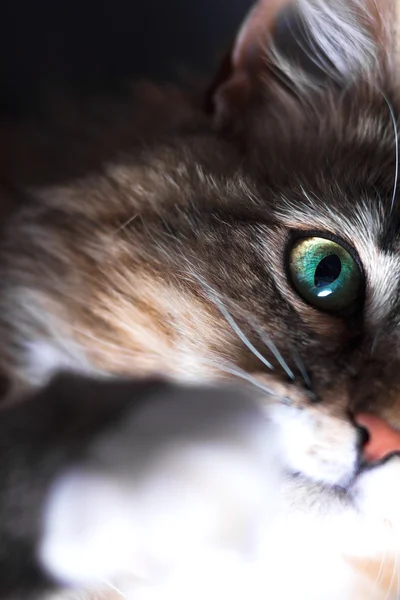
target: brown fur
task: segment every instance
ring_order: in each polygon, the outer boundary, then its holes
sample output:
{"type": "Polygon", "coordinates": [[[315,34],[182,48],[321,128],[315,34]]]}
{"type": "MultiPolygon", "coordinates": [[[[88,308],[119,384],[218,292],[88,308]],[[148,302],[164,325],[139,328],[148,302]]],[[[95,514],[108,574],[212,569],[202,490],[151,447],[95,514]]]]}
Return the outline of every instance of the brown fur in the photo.
{"type": "MultiPolygon", "coordinates": [[[[400,92],[390,78],[392,54],[388,48],[377,68],[369,65],[364,72],[349,65],[348,82],[326,78],[316,84],[307,74],[291,79],[274,54],[257,62],[263,73],[249,69],[248,93],[240,96],[240,119],[231,97],[247,65],[244,59],[232,65],[232,76],[217,94],[218,131],[194,104],[172,89],[137,91],[128,107],[96,109],[93,117],[70,110],[60,124],[52,118],[40,129],[3,128],[0,170],[6,191],[18,188],[26,207],[8,223],[2,246],[1,301],[2,368],[16,385],[41,385],[51,373],[51,368],[40,374],[27,348],[38,341],[59,354],[57,365],[96,373],[141,375],[156,371],[181,379],[221,378],[239,370],[276,391],[266,401],[308,412],[316,433],[304,452],[323,464],[344,459],[349,438],[356,445],[358,433],[351,416],[358,410],[372,410],[400,428],[400,333],[398,316],[400,308],[400,207],[397,188],[392,208],[396,152],[392,115],[400,117],[400,92]],[[304,302],[288,281],[285,260],[294,231],[320,232],[343,240],[358,254],[365,276],[365,301],[350,315],[331,315],[304,302]],[[276,355],[261,342],[260,330],[267,333],[296,377],[290,382],[276,355]],[[226,310],[257,350],[264,354],[275,370],[271,372],[236,334],[226,310]],[[307,371],[312,389],[302,373],[301,363],[307,371]]],[[[361,561],[356,569],[372,573],[375,567],[361,561]]],[[[371,43],[382,38],[380,19],[371,43]]]]}

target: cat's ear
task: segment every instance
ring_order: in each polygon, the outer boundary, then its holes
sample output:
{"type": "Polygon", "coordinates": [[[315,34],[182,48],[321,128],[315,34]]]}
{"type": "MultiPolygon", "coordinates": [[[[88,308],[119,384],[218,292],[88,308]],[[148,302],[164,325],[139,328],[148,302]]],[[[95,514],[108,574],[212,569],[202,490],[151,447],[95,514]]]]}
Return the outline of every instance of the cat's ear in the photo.
{"type": "Polygon", "coordinates": [[[301,94],[327,84],[346,85],[358,79],[378,85],[382,76],[396,77],[400,67],[400,43],[396,34],[397,27],[400,23],[400,0],[258,0],[240,29],[230,54],[219,74],[212,89],[212,104],[214,112],[220,120],[227,116],[234,117],[241,113],[257,95],[263,94],[273,84],[276,90],[278,84],[301,94]]]}

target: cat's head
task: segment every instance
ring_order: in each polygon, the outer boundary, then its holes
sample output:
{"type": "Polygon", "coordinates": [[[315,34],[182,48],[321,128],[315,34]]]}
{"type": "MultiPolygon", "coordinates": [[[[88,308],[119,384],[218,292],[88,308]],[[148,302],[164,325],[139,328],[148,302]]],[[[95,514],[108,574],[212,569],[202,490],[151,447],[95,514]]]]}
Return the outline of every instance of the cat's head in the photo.
{"type": "MultiPolygon", "coordinates": [[[[342,499],[370,522],[382,522],[389,533],[383,544],[377,532],[358,536],[358,543],[372,554],[385,545],[387,554],[398,552],[400,535],[400,290],[400,206],[399,181],[400,58],[398,32],[400,9],[399,2],[300,0],[296,2],[262,0],[256,4],[239,33],[228,64],[213,89],[214,113],[223,132],[242,148],[244,168],[256,186],[249,211],[240,226],[246,229],[252,247],[242,248],[243,256],[253,255],[246,268],[255,275],[240,292],[247,303],[234,296],[253,328],[245,328],[245,319],[239,323],[248,339],[269,362],[274,354],[274,372],[264,368],[266,385],[285,370],[289,383],[284,400],[273,409],[289,470],[300,479],[319,481],[321,486],[318,494],[304,482],[302,502],[308,493],[308,506],[333,507],[334,487],[346,490],[342,499]],[[296,398],[303,389],[303,399],[296,398]]],[[[297,503],[302,494],[292,493],[297,503]]],[[[375,584],[376,598],[381,582],[375,584]]]]}
{"type": "Polygon", "coordinates": [[[216,131],[208,124],[178,127],[176,136],[151,137],[96,175],[40,195],[41,209],[27,213],[11,233],[25,239],[23,250],[10,243],[10,258],[1,282],[9,286],[2,312],[6,332],[15,324],[8,363],[16,362],[15,372],[29,380],[62,364],[113,372],[134,373],[155,369],[182,377],[234,377],[252,384],[264,398],[279,432],[294,506],[314,508],[334,519],[337,514],[361,515],[347,548],[350,554],[390,555],[400,549],[400,438],[391,428],[400,428],[400,195],[398,191],[400,92],[400,59],[396,38],[397,2],[365,0],[299,0],[295,2],[265,0],[257,3],[240,32],[231,56],[211,92],[216,131]],[[377,523],[377,535],[364,534],[360,522],[377,523]]]}

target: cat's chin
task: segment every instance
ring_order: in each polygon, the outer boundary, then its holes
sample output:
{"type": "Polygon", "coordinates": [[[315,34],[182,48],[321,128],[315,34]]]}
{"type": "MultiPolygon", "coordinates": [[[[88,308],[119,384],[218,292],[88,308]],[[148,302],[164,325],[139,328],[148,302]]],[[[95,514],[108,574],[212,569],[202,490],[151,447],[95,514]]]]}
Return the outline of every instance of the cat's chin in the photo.
{"type": "Polygon", "coordinates": [[[392,456],[382,464],[378,464],[363,470],[355,480],[353,484],[349,489],[349,494],[355,506],[360,513],[367,518],[376,521],[382,521],[388,529],[396,532],[398,541],[400,537],[400,456],[392,456]]]}
{"type": "Polygon", "coordinates": [[[285,517],[302,527],[306,527],[310,535],[310,541],[314,538],[329,540],[330,548],[336,548],[337,554],[361,558],[383,556],[398,556],[400,549],[400,457],[393,456],[390,460],[372,467],[361,469],[348,486],[334,486],[322,481],[315,481],[300,473],[288,473],[285,492],[285,517]]]}
{"type": "Polygon", "coordinates": [[[332,510],[344,508],[354,510],[360,517],[382,523],[389,528],[398,531],[400,537],[400,456],[393,456],[385,462],[362,468],[350,479],[347,485],[333,485],[322,478],[315,478],[298,471],[287,470],[287,478],[291,507],[297,507],[312,506],[321,513],[328,513],[332,510]]]}

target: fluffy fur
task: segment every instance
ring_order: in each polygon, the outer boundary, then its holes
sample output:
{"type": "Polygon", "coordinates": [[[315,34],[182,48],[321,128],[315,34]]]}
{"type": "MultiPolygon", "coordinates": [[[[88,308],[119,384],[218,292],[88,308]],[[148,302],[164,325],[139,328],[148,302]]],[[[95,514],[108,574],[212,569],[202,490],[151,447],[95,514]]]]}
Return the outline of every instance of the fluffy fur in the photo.
{"type": "MultiPolygon", "coordinates": [[[[148,89],[145,102],[135,99],[126,119],[103,124],[102,133],[91,124],[61,143],[51,136],[31,134],[19,155],[8,150],[2,167],[13,187],[23,184],[27,205],[8,223],[2,244],[1,285],[1,364],[15,394],[25,387],[41,386],[60,368],[96,375],[142,375],[157,372],[182,380],[206,381],[237,378],[257,389],[275,427],[280,456],[288,475],[274,527],[259,548],[251,576],[255,597],[319,599],[396,599],[398,592],[400,537],[400,458],[396,455],[371,469],[362,469],[362,435],[352,418],[358,411],[371,411],[400,428],[399,320],[400,258],[398,175],[398,120],[400,108],[396,27],[398,23],[397,2],[301,0],[294,3],[261,1],[247,20],[223,77],[214,87],[214,119],[205,116],[197,106],[170,90],[164,94],[148,89]],[[319,232],[343,241],[358,254],[365,278],[365,300],[356,312],[348,316],[324,313],[304,302],[287,280],[286,250],[296,232],[319,232]]],[[[74,120],[60,126],[61,140],[74,120]]]]}

